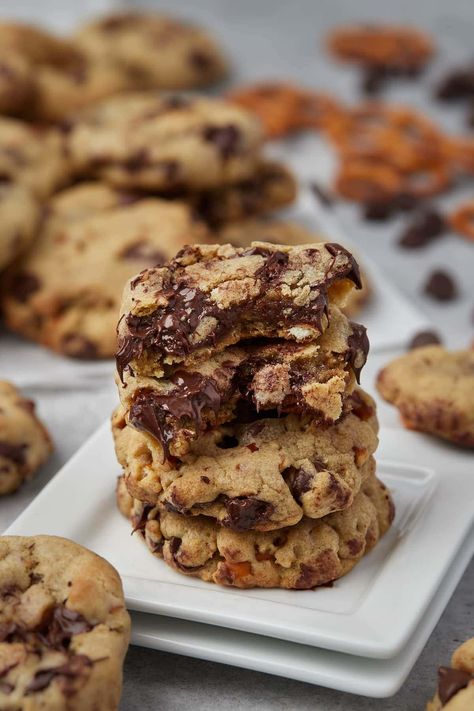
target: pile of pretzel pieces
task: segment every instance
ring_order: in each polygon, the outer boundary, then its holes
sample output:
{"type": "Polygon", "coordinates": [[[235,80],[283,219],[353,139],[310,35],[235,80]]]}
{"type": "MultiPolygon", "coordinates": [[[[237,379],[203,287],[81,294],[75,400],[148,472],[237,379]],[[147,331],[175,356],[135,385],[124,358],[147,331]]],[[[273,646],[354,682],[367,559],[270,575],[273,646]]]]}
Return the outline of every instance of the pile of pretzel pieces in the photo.
{"type": "MultiPolygon", "coordinates": [[[[229,99],[251,110],[259,116],[269,138],[281,138],[303,130],[313,130],[323,134],[333,146],[339,156],[339,169],[333,186],[336,193],[346,199],[365,205],[389,205],[396,209],[405,209],[444,192],[461,179],[474,176],[474,138],[449,136],[438,126],[420,112],[412,108],[393,105],[380,101],[364,102],[354,107],[347,107],[329,95],[300,88],[288,83],[271,82],[258,84],[232,92],[229,99]]],[[[473,203],[458,208],[450,220],[452,228],[474,241],[473,203]]]]}

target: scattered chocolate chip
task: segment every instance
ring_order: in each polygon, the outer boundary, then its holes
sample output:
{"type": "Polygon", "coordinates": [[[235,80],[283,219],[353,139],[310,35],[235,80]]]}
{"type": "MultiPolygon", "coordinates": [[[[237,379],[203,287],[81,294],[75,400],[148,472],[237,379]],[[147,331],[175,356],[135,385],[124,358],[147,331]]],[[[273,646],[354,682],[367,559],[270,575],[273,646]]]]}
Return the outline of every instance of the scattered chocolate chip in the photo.
{"type": "Polygon", "coordinates": [[[443,216],[438,212],[434,210],[426,210],[417,214],[412,222],[401,235],[398,242],[399,246],[406,248],[419,248],[429,244],[433,239],[442,235],[447,230],[447,225],[443,216]]]}
{"type": "Polygon", "coordinates": [[[424,286],[424,292],[428,295],[439,301],[449,301],[455,299],[459,293],[455,282],[452,276],[445,272],[440,270],[436,270],[430,275],[424,286]]]}
{"type": "Polygon", "coordinates": [[[319,184],[313,181],[310,186],[312,191],[315,196],[324,206],[328,207],[332,207],[335,201],[335,196],[326,189],[319,184]]]}
{"type": "Polygon", "coordinates": [[[428,345],[441,344],[442,340],[436,332],[432,331],[421,331],[414,336],[410,342],[408,348],[410,350],[428,345]]]}
{"type": "Polygon", "coordinates": [[[474,66],[467,66],[469,67],[459,68],[452,71],[443,78],[438,87],[436,93],[437,98],[444,101],[453,101],[474,98],[474,66]]]}
{"type": "Polygon", "coordinates": [[[215,144],[224,160],[237,153],[239,146],[241,135],[239,129],[233,125],[229,124],[224,126],[209,126],[204,129],[203,136],[205,140],[214,144],[215,144]]]}

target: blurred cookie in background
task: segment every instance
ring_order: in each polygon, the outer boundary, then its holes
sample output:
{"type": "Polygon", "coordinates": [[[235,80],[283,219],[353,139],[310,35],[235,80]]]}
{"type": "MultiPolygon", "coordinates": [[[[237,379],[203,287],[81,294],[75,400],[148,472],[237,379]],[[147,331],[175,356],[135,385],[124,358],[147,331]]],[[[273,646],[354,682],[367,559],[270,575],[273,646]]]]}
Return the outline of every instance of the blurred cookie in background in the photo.
{"type": "Polygon", "coordinates": [[[34,402],[25,398],[16,387],[5,381],[0,381],[0,495],[12,493],[26,480],[30,479],[41,465],[47,460],[53,448],[51,439],[45,427],[36,415],[34,402]]]}
{"type": "Polygon", "coordinates": [[[30,251],[5,272],[2,285],[2,308],[6,324],[11,329],[64,355],[88,359],[112,357],[115,351],[116,328],[122,291],[126,281],[144,268],[164,263],[186,244],[206,241],[208,237],[207,227],[198,220],[188,205],[154,198],[138,197],[98,184],[84,183],[58,193],[48,204],[42,228],[30,251]]]}

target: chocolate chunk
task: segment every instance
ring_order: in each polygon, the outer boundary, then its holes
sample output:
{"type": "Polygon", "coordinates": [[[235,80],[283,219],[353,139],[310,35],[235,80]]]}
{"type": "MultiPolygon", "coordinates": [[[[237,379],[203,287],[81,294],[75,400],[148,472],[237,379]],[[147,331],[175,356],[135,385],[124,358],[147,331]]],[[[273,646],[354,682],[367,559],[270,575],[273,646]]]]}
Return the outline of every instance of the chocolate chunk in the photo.
{"type": "Polygon", "coordinates": [[[458,290],[455,282],[452,276],[445,272],[440,270],[436,270],[430,275],[424,286],[424,291],[426,294],[439,301],[447,301],[454,300],[458,295],[458,290]]]}
{"type": "Polygon", "coordinates": [[[0,456],[9,460],[20,466],[22,466],[25,462],[25,453],[27,446],[26,444],[14,444],[1,440],[0,441],[0,456]]]}
{"type": "Polygon", "coordinates": [[[315,196],[324,206],[328,207],[332,207],[334,203],[335,199],[334,195],[325,188],[323,188],[320,184],[313,181],[310,186],[312,191],[315,196]]]}
{"type": "Polygon", "coordinates": [[[88,360],[89,359],[96,359],[98,356],[98,350],[96,344],[80,334],[71,333],[64,336],[62,340],[62,344],[67,355],[80,359],[88,360]]]}
{"type": "Polygon", "coordinates": [[[130,410],[130,423],[138,429],[149,433],[161,443],[166,457],[170,455],[169,446],[175,435],[176,421],[183,423],[191,422],[198,432],[203,431],[204,427],[202,415],[204,410],[209,410],[215,413],[219,411],[222,401],[222,395],[213,380],[198,373],[189,373],[185,371],[178,371],[170,378],[175,387],[167,395],[160,395],[152,390],[144,389],[138,391],[130,410]]]}
{"type": "Polygon", "coordinates": [[[447,667],[440,667],[438,671],[438,695],[440,700],[443,705],[447,704],[458,692],[466,687],[470,682],[474,680],[474,676],[468,672],[447,667]]]}
{"type": "Polygon", "coordinates": [[[38,633],[38,635],[44,644],[55,649],[68,649],[72,636],[83,633],[88,632],[93,628],[81,614],[62,605],[55,608],[51,619],[46,629],[38,633]]]}
{"type": "Polygon", "coordinates": [[[428,345],[439,344],[443,343],[441,339],[437,333],[433,331],[421,331],[414,336],[410,342],[409,346],[409,350],[428,345]]]}
{"type": "MultiPolygon", "coordinates": [[[[310,490],[313,478],[312,474],[304,469],[303,467],[297,468],[290,466],[281,473],[296,502],[301,505],[301,498],[303,494],[310,490]]],[[[317,471],[322,471],[318,467],[317,471]]]]}
{"type": "Polygon", "coordinates": [[[446,230],[447,226],[444,217],[438,212],[434,210],[426,210],[416,215],[413,221],[403,233],[399,239],[398,243],[401,247],[408,248],[415,248],[422,247],[429,243],[435,238],[443,234],[446,230]]]}
{"type": "MultiPolygon", "coordinates": [[[[335,259],[340,254],[344,254],[349,260],[351,267],[349,271],[345,276],[348,279],[352,280],[358,289],[362,289],[362,284],[359,267],[354,257],[347,249],[336,243],[325,243],[325,248],[335,259]]],[[[331,271],[330,268],[328,271],[328,277],[331,271]]]]}
{"type": "MultiPolygon", "coordinates": [[[[275,282],[288,264],[288,254],[280,251],[269,252],[269,254],[263,266],[258,269],[255,273],[255,277],[269,282],[275,282]]],[[[255,254],[259,248],[253,248],[250,253],[255,254]]]]}
{"type": "Polygon", "coordinates": [[[80,676],[84,675],[88,669],[92,666],[92,662],[89,657],[82,655],[72,655],[65,664],[51,668],[37,671],[33,679],[28,685],[25,690],[25,695],[30,695],[39,691],[46,689],[56,677],[63,677],[67,680],[73,680],[80,676]]]}
{"type": "Polygon", "coordinates": [[[225,502],[225,507],[227,512],[227,516],[222,522],[224,526],[236,531],[244,531],[254,529],[256,525],[263,523],[269,519],[274,511],[274,507],[271,503],[260,500],[254,497],[241,496],[241,497],[228,498],[225,502]]]}
{"type": "Polygon", "coordinates": [[[134,516],[132,522],[133,526],[132,533],[134,533],[137,531],[144,531],[146,524],[148,516],[153,507],[150,505],[144,505],[140,514],[140,516],[134,516]]]}
{"type": "Polygon", "coordinates": [[[438,98],[444,101],[453,101],[474,98],[474,65],[469,67],[456,69],[445,76],[438,86],[436,94],[438,98]]]}
{"type": "Polygon", "coordinates": [[[195,566],[186,566],[181,562],[176,557],[180,548],[182,543],[182,539],[178,537],[172,537],[169,542],[169,549],[172,556],[174,562],[177,567],[184,572],[191,572],[199,570],[202,566],[201,565],[195,566]]]}
{"type": "Polygon", "coordinates": [[[124,259],[131,260],[139,260],[151,266],[158,266],[164,264],[166,261],[166,256],[160,251],[153,248],[149,243],[144,240],[141,240],[130,245],[121,252],[119,256],[124,259]]]}
{"type": "Polygon", "coordinates": [[[238,152],[241,135],[239,129],[233,125],[229,124],[224,126],[209,126],[204,129],[203,136],[205,140],[216,145],[223,159],[227,159],[238,152]]]}
{"type": "Polygon", "coordinates": [[[41,286],[41,282],[37,276],[31,273],[24,272],[16,273],[11,280],[9,286],[9,292],[15,300],[21,303],[26,303],[33,293],[39,290],[41,286]]]}

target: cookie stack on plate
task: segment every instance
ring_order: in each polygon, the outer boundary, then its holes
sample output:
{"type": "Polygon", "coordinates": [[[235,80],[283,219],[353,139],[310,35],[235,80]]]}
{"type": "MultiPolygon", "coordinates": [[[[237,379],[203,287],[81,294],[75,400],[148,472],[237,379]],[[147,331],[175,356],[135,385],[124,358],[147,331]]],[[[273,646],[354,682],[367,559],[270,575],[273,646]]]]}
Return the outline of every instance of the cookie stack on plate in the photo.
{"type": "Polygon", "coordinates": [[[374,455],[377,445],[377,423],[374,402],[356,383],[369,351],[365,328],[350,321],[340,310],[352,288],[360,286],[358,266],[351,254],[335,243],[318,243],[288,247],[255,241],[249,248],[205,244],[183,249],[169,264],[142,272],[126,286],[118,329],[117,380],[121,404],[112,419],[117,455],[125,473],[118,487],[118,504],[153,552],[179,572],[229,586],[254,587],[310,588],[328,583],[347,573],[387,530],[394,516],[390,495],[376,477],[374,455]]]}

